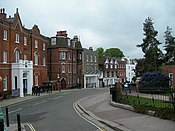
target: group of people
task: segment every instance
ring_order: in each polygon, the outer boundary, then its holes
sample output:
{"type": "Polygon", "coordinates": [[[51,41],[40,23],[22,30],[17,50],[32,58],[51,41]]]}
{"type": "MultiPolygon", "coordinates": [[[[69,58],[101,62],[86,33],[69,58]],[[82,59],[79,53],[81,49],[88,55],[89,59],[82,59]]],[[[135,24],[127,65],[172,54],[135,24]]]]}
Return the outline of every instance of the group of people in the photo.
{"type": "Polygon", "coordinates": [[[46,85],[48,86],[43,86],[41,87],[37,86],[33,86],[32,89],[32,95],[40,96],[40,93],[44,93],[44,92],[48,93],[52,93],[52,86],[50,85],[46,85]]]}

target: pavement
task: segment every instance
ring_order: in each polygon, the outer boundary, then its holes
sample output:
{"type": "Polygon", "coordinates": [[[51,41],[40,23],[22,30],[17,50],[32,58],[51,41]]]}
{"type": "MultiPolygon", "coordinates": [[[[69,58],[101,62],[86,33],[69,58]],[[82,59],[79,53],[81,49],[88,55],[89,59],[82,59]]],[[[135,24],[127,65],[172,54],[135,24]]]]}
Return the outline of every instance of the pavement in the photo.
{"type": "Polygon", "coordinates": [[[128,110],[120,108],[118,108],[118,104],[114,102],[111,101],[111,97],[109,93],[103,93],[105,94],[101,94],[87,97],[82,99],[77,102],[78,104],[84,111],[85,112],[96,119],[102,123],[107,125],[109,127],[114,130],[133,131],[174,131],[175,129],[175,123],[174,121],[166,120],[155,117],[148,115],[137,113],[132,111],[132,109],[128,110]]]}
{"type": "MultiPolygon", "coordinates": [[[[153,116],[136,113],[131,110],[127,110],[122,108],[118,108],[117,103],[112,102],[111,99],[111,95],[108,93],[102,93],[104,94],[99,94],[91,96],[81,99],[78,101],[74,103],[74,108],[80,116],[84,118],[86,120],[91,123],[95,126],[101,131],[114,131],[112,130],[119,131],[174,131],[175,129],[175,122],[169,120],[165,120],[154,117],[153,116]]],[[[10,105],[12,105],[16,103],[21,102],[43,96],[48,94],[43,93],[41,96],[28,96],[21,98],[10,99],[2,101],[0,101],[0,105],[3,107],[10,105]]],[[[8,131],[17,131],[17,125],[13,124],[15,125],[10,125],[10,127],[8,127],[8,131]]],[[[22,123],[22,131],[26,131],[26,128],[28,128],[25,123],[22,123]]],[[[52,92],[54,93],[58,93],[58,91],[56,92],[52,92]]]]}

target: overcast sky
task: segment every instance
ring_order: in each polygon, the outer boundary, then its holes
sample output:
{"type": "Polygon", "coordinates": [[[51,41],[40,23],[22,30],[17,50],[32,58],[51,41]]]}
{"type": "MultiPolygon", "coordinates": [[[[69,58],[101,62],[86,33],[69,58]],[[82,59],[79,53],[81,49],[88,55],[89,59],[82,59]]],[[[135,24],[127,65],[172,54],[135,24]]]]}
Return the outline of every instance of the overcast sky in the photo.
{"type": "Polygon", "coordinates": [[[41,34],[45,35],[49,37],[55,36],[57,31],[63,30],[67,30],[68,37],[73,38],[74,35],[78,35],[83,47],[86,48],[93,47],[94,50],[99,47],[101,47],[105,49],[110,48],[118,48],[123,52],[126,57],[135,58],[139,58],[143,57],[143,52],[142,54],[141,48],[135,46],[142,43],[143,35],[143,24],[146,18],[151,17],[154,23],[154,27],[159,33],[157,39],[164,44],[164,40],[163,36],[167,26],[173,27],[173,36],[175,33],[175,0],[0,0],[0,7],[5,9],[8,16],[10,15],[13,16],[16,11],[16,8],[18,8],[22,23],[27,28],[32,28],[34,24],[38,25],[40,30],[41,34]]]}

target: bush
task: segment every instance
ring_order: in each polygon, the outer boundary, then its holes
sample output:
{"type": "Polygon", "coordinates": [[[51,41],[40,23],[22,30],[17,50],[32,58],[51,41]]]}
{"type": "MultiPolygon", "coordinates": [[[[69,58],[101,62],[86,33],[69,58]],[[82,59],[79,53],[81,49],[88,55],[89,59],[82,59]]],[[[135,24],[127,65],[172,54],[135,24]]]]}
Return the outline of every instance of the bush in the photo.
{"type": "Polygon", "coordinates": [[[153,115],[162,119],[166,119],[170,120],[175,121],[175,110],[172,108],[157,108],[152,106],[142,105],[134,105],[134,108],[135,112],[141,113],[144,114],[148,114],[149,109],[150,110],[155,111],[155,115],[153,115]]]}
{"type": "Polygon", "coordinates": [[[140,86],[139,88],[139,92],[146,93],[160,93],[169,91],[169,77],[164,75],[160,72],[148,72],[144,74],[143,75],[141,78],[140,86]]]}

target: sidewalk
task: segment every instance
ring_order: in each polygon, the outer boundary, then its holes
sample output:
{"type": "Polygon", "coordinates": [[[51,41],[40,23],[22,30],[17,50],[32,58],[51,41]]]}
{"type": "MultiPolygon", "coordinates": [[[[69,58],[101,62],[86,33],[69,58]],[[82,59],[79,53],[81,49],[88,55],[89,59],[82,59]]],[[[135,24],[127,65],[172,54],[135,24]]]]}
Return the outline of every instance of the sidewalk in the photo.
{"type": "Polygon", "coordinates": [[[105,123],[111,126],[112,127],[119,128],[117,129],[122,130],[141,131],[174,131],[175,129],[175,122],[161,119],[147,115],[136,113],[132,111],[127,110],[115,107],[111,105],[111,97],[109,93],[104,93],[106,94],[101,94],[81,99],[78,103],[80,107],[82,107],[91,117],[95,117],[97,119],[103,120],[103,123],[105,123]]]}

